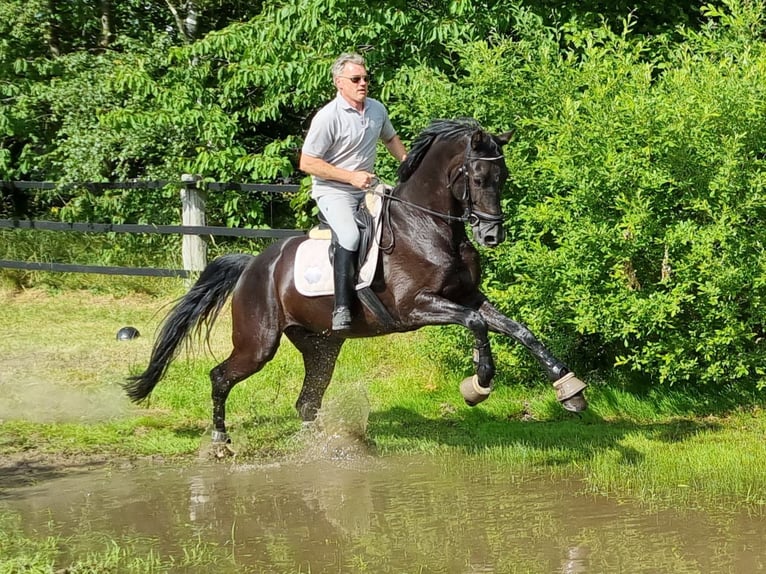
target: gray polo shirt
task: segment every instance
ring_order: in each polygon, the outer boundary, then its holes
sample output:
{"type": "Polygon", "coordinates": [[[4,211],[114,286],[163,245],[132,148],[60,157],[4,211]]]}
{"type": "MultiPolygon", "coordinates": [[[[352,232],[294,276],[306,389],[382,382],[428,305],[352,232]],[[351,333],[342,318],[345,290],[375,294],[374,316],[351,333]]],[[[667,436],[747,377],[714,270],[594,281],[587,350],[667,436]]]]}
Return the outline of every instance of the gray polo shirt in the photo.
{"type": "MultiPolygon", "coordinates": [[[[363,114],[359,112],[338,93],[336,97],[317,112],[312,121],[302,148],[303,153],[323,160],[337,167],[348,170],[374,172],[377,142],[381,138],[385,143],[396,135],[385,108],[379,101],[366,97],[363,114]]],[[[335,191],[359,192],[359,190],[348,184],[312,176],[312,197],[316,198],[335,191]]]]}

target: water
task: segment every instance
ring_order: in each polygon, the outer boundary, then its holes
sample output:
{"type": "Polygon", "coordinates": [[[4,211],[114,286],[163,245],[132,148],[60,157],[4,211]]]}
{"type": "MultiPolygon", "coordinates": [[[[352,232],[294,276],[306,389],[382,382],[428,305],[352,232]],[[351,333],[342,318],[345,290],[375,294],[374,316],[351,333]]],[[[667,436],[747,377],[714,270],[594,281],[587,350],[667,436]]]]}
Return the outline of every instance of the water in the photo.
{"type": "MultiPolygon", "coordinates": [[[[218,572],[379,573],[503,573],[522,572],[575,574],[613,572],[679,573],[758,572],[766,565],[766,520],[739,512],[651,511],[633,504],[584,495],[579,481],[557,481],[536,473],[508,475],[498,465],[474,460],[442,460],[426,457],[385,458],[356,455],[345,457],[258,465],[201,462],[186,467],[151,463],[123,469],[102,469],[43,480],[36,485],[8,485],[0,475],[0,510],[21,514],[24,531],[41,535],[53,528],[57,534],[95,541],[108,537],[137,540],[141,547],[180,557],[198,544],[213,547],[221,555],[218,572]]],[[[79,545],[71,554],[87,551],[79,545]]]]}

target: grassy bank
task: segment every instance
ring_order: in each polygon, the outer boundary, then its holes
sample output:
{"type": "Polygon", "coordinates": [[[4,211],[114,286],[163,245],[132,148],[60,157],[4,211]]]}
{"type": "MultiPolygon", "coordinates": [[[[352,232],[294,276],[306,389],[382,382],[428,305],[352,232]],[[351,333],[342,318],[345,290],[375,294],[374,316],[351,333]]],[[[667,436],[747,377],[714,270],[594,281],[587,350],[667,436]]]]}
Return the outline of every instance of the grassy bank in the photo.
{"type": "MultiPolygon", "coordinates": [[[[381,455],[422,452],[448,457],[469,455],[503,462],[512,473],[542,467],[562,475],[582,476],[587,489],[617,497],[634,497],[647,503],[704,504],[724,502],[760,508],[766,503],[766,450],[762,438],[766,430],[766,414],[756,405],[736,406],[699,397],[668,393],[641,397],[593,383],[588,392],[591,409],[580,417],[563,412],[543,378],[497,388],[490,400],[472,410],[463,403],[457,387],[465,373],[443,372],[421,349],[422,332],[346,343],[325,401],[328,409],[354,414],[373,451],[381,455]]],[[[145,367],[158,325],[172,296],[161,298],[140,295],[112,296],[75,292],[51,294],[41,290],[5,291],[0,294],[0,320],[5,329],[0,339],[0,443],[0,487],[34,479],[35,464],[47,467],[145,457],[192,460],[206,443],[210,428],[209,369],[225,358],[229,350],[230,325],[225,311],[211,336],[209,347],[194,345],[176,361],[146,406],[131,405],[119,386],[126,376],[145,367]],[[116,332],[125,325],[136,326],[143,336],[131,341],[116,341],[116,332]]],[[[236,387],[229,398],[227,417],[237,455],[246,461],[288,456],[299,447],[294,439],[302,426],[293,408],[302,381],[302,366],[298,352],[286,340],[275,359],[260,373],[236,387]]]]}

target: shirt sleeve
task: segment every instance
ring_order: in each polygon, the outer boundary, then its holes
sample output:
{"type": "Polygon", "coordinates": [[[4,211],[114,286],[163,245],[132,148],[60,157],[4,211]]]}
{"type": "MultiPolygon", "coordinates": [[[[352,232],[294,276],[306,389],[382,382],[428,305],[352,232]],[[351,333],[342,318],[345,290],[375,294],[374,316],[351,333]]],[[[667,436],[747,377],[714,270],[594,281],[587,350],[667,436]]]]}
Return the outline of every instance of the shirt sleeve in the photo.
{"type": "Polygon", "coordinates": [[[332,123],[328,119],[327,115],[322,108],[313,118],[302,147],[302,152],[310,156],[323,159],[333,143],[332,123]]]}
{"type": "Polygon", "coordinates": [[[383,110],[383,114],[384,118],[380,136],[383,141],[386,142],[390,141],[397,133],[391,122],[387,111],[384,106],[380,105],[383,110]]]}

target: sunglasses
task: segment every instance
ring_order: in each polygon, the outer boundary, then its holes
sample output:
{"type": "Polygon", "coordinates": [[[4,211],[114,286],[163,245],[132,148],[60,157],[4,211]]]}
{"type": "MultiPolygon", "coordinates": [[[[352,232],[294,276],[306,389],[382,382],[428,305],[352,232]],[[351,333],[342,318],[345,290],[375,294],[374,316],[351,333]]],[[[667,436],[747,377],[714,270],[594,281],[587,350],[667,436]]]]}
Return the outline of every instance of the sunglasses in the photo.
{"type": "Polygon", "coordinates": [[[357,75],[353,76],[340,76],[340,77],[348,79],[354,84],[358,84],[363,79],[366,83],[370,83],[371,79],[369,75],[357,75]]]}

